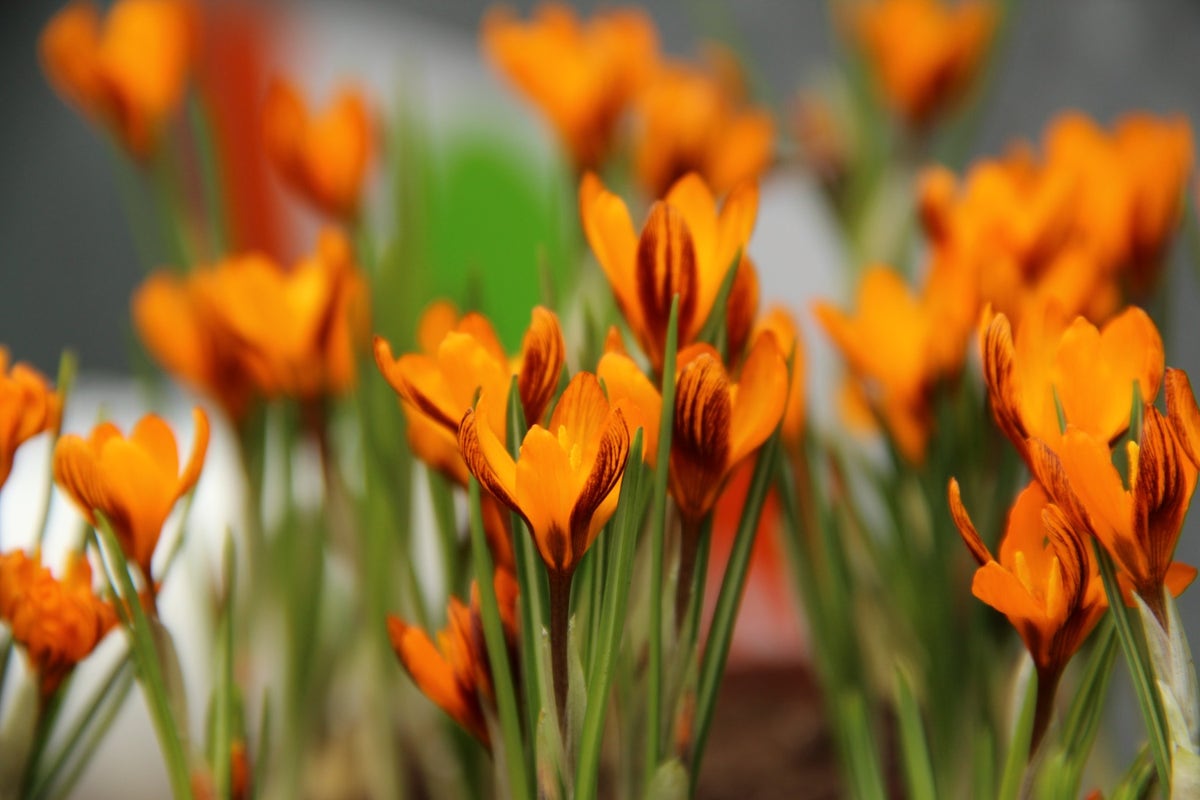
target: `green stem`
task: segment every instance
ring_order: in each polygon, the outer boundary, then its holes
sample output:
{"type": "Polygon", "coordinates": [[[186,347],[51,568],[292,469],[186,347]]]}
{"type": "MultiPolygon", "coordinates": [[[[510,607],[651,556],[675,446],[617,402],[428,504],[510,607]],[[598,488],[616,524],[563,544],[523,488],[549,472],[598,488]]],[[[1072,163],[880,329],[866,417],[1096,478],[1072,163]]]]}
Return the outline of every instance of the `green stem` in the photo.
{"type": "Polygon", "coordinates": [[[663,600],[662,593],[664,550],[668,493],[668,472],[674,417],[676,352],[678,336],[679,295],[673,298],[665,344],[661,391],[662,403],[655,479],[652,497],[650,591],[648,688],[645,739],[644,787],[650,785],[656,772],[661,751],[663,675],[663,600]]]}
{"type": "Polygon", "coordinates": [[[1124,603],[1124,596],[1118,583],[1113,563],[1108,554],[1097,542],[1093,541],[1093,547],[1110,609],[1133,684],[1145,725],[1160,785],[1169,797],[1171,766],[1165,717],[1153,679],[1153,671],[1141,642],[1134,630],[1134,620],[1124,603]]]}
{"type": "MultiPolygon", "coordinates": [[[[513,800],[523,800],[533,797],[526,772],[520,728],[520,718],[508,656],[508,646],[500,619],[493,581],[493,566],[483,529],[480,505],[480,489],[478,481],[472,477],[469,486],[470,526],[475,576],[479,592],[481,614],[489,663],[491,669],[504,748],[503,759],[508,775],[509,797],[513,800]]],[[[524,630],[522,638],[532,638],[533,632],[524,630]]]]}
{"type": "Polygon", "coordinates": [[[744,508],[717,601],[701,665],[695,721],[695,736],[690,767],[692,787],[696,784],[717,698],[717,693],[731,646],[733,631],[748,572],[750,558],[767,492],[777,473],[780,448],[780,434],[777,429],[760,451],[747,494],[744,508]]]}
{"type": "Polygon", "coordinates": [[[161,670],[159,656],[150,627],[118,542],[108,521],[98,514],[97,546],[101,553],[110,587],[125,611],[136,667],[164,757],[173,795],[178,800],[192,797],[187,758],[176,724],[161,670]]]}
{"type": "Polygon", "coordinates": [[[1025,775],[1029,761],[1029,747],[1037,702],[1038,690],[1038,677],[1035,670],[1030,670],[1024,698],[1008,749],[998,800],[1013,800],[1017,797],[1025,775]]]}
{"type": "MultiPolygon", "coordinates": [[[[606,535],[616,538],[608,574],[605,578],[604,607],[600,617],[601,631],[596,647],[593,668],[588,677],[588,694],[575,787],[575,800],[594,800],[597,792],[601,745],[615,658],[623,635],[637,534],[643,511],[641,485],[645,468],[638,460],[632,458],[624,476],[615,518],[606,535]]],[[[630,453],[641,453],[643,433],[640,427],[632,438],[630,453]]]]}
{"type": "Polygon", "coordinates": [[[567,738],[566,704],[569,680],[567,658],[567,643],[569,631],[570,599],[572,573],[556,570],[549,570],[550,627],[550,644],[555,705],[559,727],[565,743],[567,738]]]}

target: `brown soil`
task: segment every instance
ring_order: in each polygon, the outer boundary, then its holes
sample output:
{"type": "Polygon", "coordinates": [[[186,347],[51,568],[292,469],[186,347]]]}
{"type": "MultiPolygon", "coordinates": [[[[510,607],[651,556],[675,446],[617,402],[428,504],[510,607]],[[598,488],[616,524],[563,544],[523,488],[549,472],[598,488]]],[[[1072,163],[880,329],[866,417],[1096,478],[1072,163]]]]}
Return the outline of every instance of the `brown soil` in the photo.
{"type": "Polygon", "coordinates": [[[811,800],[842,797],[836,753],[823,713],[819,689],[811,672],[801,665],[760,667],[727,673],[719,696],[696,797],[706,800],[754,800],[770,798],[793,798],[797,800],[811,800]]]}

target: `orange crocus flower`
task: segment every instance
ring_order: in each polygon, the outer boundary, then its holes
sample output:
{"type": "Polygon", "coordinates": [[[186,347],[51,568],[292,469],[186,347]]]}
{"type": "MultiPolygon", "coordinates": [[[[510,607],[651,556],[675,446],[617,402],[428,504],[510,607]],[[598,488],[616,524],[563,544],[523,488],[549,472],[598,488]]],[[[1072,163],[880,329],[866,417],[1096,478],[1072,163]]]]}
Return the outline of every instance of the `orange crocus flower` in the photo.
{"type": "Polygon", "coordinates": [[[359,207],[371,151],[371,125],[366,103],[361,92],[355,88],[342,88],[324,112],[311,115],[303,97],[292,83],[277,77],[269,87],[263,107],[263,140],[267,155],[291,190],[329,217],[352,220],[359,207]]]}
{"type": "Polygon", "coordinates": [[[1141,309],[1130,307],[1099,329],[1080,316],[1070,323],[1052,308],[1026,318],[1014,334],[1005,315],[999,313],[985,326],[982,343],[983,370],[995,421],[1024,456],[1028,456],[1027,441],[1032,438],[1056,447],[1065,423],[1107,445],[1128,430],[1135,382],[1142,402],[1152,404],[1162,380],[1164,365],[1163,342],[1153,322],[1141,309]]]}
{"type": "Polygon", "coordinates": [[[527,431],[516,462],[489,424],[480,424],[479,416],[486,418],[488,405],[504,398],[482,394],[478,408],[467,411],[459,430],[460,448],[469,470],[491,494],[524,518],[548,571],[550,596],[550,634],[556,705],[561,726],[567,724],[564,716],[567,685],[566,653],[571,579],[583,556],[616,509],[620,485],[629,454],[630,436],[623,413],[611,405],[595,375],[586,372],[575,375],[558,401],[547,429],[535,424],[527,431]]]}
{"type": "MultiPolygon", "coordinates": [[[[526,424],[538,423],[553,397],[565,360],[565,343],[556,314],[541,306],[533,310],[520,353],[512,359],[506,354],[489,320],[477,313],[469,313],[456,320],[457,312],[448,303],[434,303],[424,312],[417,335],[422,352],[395,357],[389,343],[380,337],[375,338],[374,349],[377,367],[400,398],[409,424],[409,440],[417,456],[464,487],[469,476],[458,450],[458,428],[463,416],[472,406],[480,392],[506,399],[511,379],[516,376],[526,424]]],[[[502,402],[489,409],[488,424],[496,436],[505,437],[507,408],[502,402]]]]}
{"type": "MultiPolygon", "coordinates": [[[[436,646],[425,631],[410,625],[390,614],[387,621],[389,637],[400,661],[419,689],[468,732],[490,749],[490,740],[483,704],[494,705],[493,684],[481,620],[478,586],[472,581],[470,608],[453,596],[449,603],[447,627],[438,634],[436,646]]],[[[499,569],[494,574],[494,585],[503,628],[510,643],[514,642],[517,634],[516,607],[518,588],[512,573],[499,569]]]]}
{"type": "Polygon", "coordinates": [[[603,385],[611,404],[622,411],[632,435],[640,427],[643,432],[643,450],[641,455],[645,463],[652,468],[656,464],[662,405],[662,398],[659,390],[627,354],[610,349],[601,358],[597,366],[596,375],[603,385]]]}
{"type": "Polygon", "coordinates": [[[149,586],[153,586],[151,563],[165,520],[178,500],[195,486],[203,466],[209,438],[208,416],[197,406],[193,411],[195,430],[192,451],[181,473],[175,436],[165,421],[153,414],[142,417],[127,438],[115,424],[105,422],[96,426],[88,439],[73,435],[62,436],[54,450],[53,467],[55,482],[72,500],[93,527],[98,524],[95,512],[100,512],[108,519],[127,558],[139,567],[149,586]]]}
{"type": "Polygon", "coordinates": [[[715,193],[725,194],[744,182],[756,180],[770,165],[774,156],[774,123],[768,111],[744,107],[741,89],[701,68],[679,63],[668,63],[659,68],[638,97],[635,154],[635,170],[640,183],[652,196],[660,197],[677,181],[692,172],[698,173],[715,193]]]}
{"type": "Polygon", "coordinates": [[[642,84],[657,57],[657,36],[652,22],[640,9],[620,8],[598,14],[582,23],[569,6],[558,3],[540,4],[533,19],[526,23],[517,20],[509,8],[495,8],[488,12],[482,27],[482,46],[497,69],[545,114],[579,170],[597,168],[608,153],[618,121],[635,90],[642,84]]]}
{"type": "Polygon", "coordinates": [[[969,0],[950,7],[937,0],[880,0],[856,5],[851,18],[852,33],[863,53],[880,91],[888,105],[913,128],[925,127],[963,95],[977,74],[997,22],[996,10],[990,2],[969,0]]]}
{"type": "Polygon", "coordinates": [[[755,184],[743,184],[731,193],[718,213],[716,201],[703,179],[691,173],[674,185],[663,200],[654,204],[639,238],[623,200],[607,191],[595,175],[585,175],[580,190],[581,213],[587,238],[612,287],[617,303],[656,372],[660,372],[673,295],[679,293],[678,344],[682,348],[696,339],[712,310],[726,275],[739,253],[744,253],[757,216],[758,192],[755,184]]]}
{"type": "Polygon", "coordinates": [[[46,76],[59,94],[88,117],[111,129],[123,146],[136,158],[145,159],[155,150],[162,128],[182,102],[196,48],[198,21],[196,8],[187,0],[116,0],[102,21],[97,5],[87,0],[76,0],[53,17],[39,39],[39,54],[46,76]]]}
{"type": "Polygon", "coordinates": [[[4,485],[12,470],[16,450],[27,440],[44,431],[58,429],[61,417],[61,396],[50,388],[45,378],[34,369],[23,363],[10,366],[8,349],[0,345],[0,488],[4,485]]]}
{"type": "Polygon", "coordinates": [[[1055,693],[1064,668],[1107,609],[1107,601],[1097,567],[1080,528],[1074,527],[1062,510],[1052,502],[1040,484],[1032,481],[1018,496],[1011,509],[998,560],[987,549],[962,503],[958,483],[952,479],[949,485],[949,506],[963,539],[979,566],[973,578],[972,593],[981,601],[1006,615],[1025,643],[1038,673],[1038,695],[1030,753],[1036,750],[1050,720],[1055,693]]]}
{"type": "Polygon", "coordinates": [[[178,377],[217,398],[233,419],[241,418],[254,394],[271,398],[283,395],[309,400],[350,390],[356,382],[356,360],[370,330],[366,280],[354,265],[349,241],[339,232],[330,228],[321,234],[316,251],[289,270],[257,252],[235,256],[181,278],[162,272],[150,276],[133,298],[133,315],[140,337],[157,360],[178,377]]]}
{"type": "Polygon", "coordinates": [[[23,647],[39,679],[39,686],[43,702],[53,694],[76,665],[90,654],[116,622],[116,615],[111,605],[99,599],[93,591],[91,567],[85,557],[74,555],[70,556],[64,577],[57,580],[41,562],[40,553],[31,557],[21,550],[0,555],[0,618],[9,624],[13,640],[23,647]]]}
{"type": "Polygon", "coordinates": [[[938,379],[951,375],[960,368],[964,346],[950,347],[941,339],[965,339],[954,324],[956,318],[944,315],[950,304],[941,301],[935,292],[927,291],[924,297],[916,297],[901,277],[891,269],[877,264],[865,272],[858,287],[855,311],[850,315],[827,303],[817,303],[813,310],[820,324],[843,355],[856,382],[853,387],[882,418],[902,455],[914,463],[922,462],[932,423],[930,403],[932,391],[938,379]]]}
{"type": "Polygon", "coordinates": [[[1177,381],[1168,397],[1169,417],[1164,417],[1152,404],[1145,407],[1141,441],[1126,443],[1129,472],[1128,489],[1112,460],[1108,442],[1071,425],[1054,449],[1039,440],[1030,440],[1030,459],[1034,473],[1077,528],[1088,532],[1104,546],[1124,575],[1125,583],[1143,599],[1166,630],[1167,621],[1163,589],[1177,596],[1196,577],[1197,569],[1171,560],[1197,480],[1197,468],[1183,443],[1184,413],[1195,417],[1195,399],[1177,381]]]}
{"type": "Polygon", "coordinates": [[[670,489],[686,525],[695,526],[710,512],[727,478],[735,466],[761,446],[780,423],[789,395],[787,364],[773,333],[766,331],[757,336],[735,384],[716,352],[706,344],[695,345],[680,353],[676,392],[669,479],[670,489]]]}

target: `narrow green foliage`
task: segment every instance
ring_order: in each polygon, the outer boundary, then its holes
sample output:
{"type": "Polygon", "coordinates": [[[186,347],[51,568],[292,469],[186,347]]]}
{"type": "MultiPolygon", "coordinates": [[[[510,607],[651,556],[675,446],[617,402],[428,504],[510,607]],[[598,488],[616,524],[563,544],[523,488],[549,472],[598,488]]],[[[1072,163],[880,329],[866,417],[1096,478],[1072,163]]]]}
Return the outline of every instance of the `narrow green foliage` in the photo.
{"type": "Polygon", "coordinates": [[[1037,701],[1037,675],[1035,670],[1030,667],[1022,704],[1009,744],[999,793],[998,800],[1016,800],[1026,773],[1029,756],[1029,749],[1037,701]]]}
{"type": "Polygon", "coordinates": [[[643,431],[639,428],[634,434],[630,447],[631,456],[623,478],[617,510],[607,532],[601,534],[613,540],[614,548],[608,571],[604,578],[605,587],[603,610],[597,609],[601,632],[594,646],[595,654],[588,680],[588,693],[575,786],[575,800],[591,800],[596,797],[602,740],[615,659],[623,637],[636,542],[642,516],[641,487],[646,469],[638,456],[643,447],[643,431]]]}
{"type": "Polygon", "coordinates": [[[1147,731],[1149,743],[1160,785],[1165,788],[1170,786],[1171,769],[1166,721],[1153,678],[1153,671],[1139,635],[1134,628],[1134,619],[1124,603],[1124,597],[1117,580],[1115,568],[1109,555],[1098,542],[1093,541],[1093,548],[1099,567],[1112,618],[1114,622],[1147,731]]]}
{"type": "Polygon", "coordinates": [[[767,492],[775,480],[781,446],[778,428],[760,450],[717,601],[701,665],[694,728],[695,732],[691,764],[693,785],[697,777],[716,703],[717,693],[731,645],[734,626],[748,573],[750,558],[767,492]]]}
{"type": "Polygon", "coordinates": [[[493,565],[483,529],[480,501],[480,489],[478,481],[472,477],[469,489],[469,499],[472,552],[489,664],[491,668],[504,750],[503,761],[507,769],[508,796],[514,800],[521,800],[534,797],[527,773],[520,728],[520,719],[513,679],[508,659],[508,648],[499,613],[493,581],[493,565]]]}
{"type": "Polygon", "coordinates": [[[933,799],[937,797],[931,761],[920,710],[911,685],[911,679],[901,667],[897,666],[894,671],[895,705],[899,722],[901,747],[908,792],[907,796],[913,800],[933,799]]]}
{"type": "Polygon", "coordinates": [[[655,478],[652,497],[653,501],[651,528],[650,614],[647,713],[645,732],[646,740],[645,760],[643,776],[646,786],[653,780],[661,753],[663,694],[663,596],[664,554],[668,492],[668,473],[674,417],[676,352],[678,339],[679,295],[673,298],[664,348],[664,360],[661,390],[662,404],[655,478]]]}

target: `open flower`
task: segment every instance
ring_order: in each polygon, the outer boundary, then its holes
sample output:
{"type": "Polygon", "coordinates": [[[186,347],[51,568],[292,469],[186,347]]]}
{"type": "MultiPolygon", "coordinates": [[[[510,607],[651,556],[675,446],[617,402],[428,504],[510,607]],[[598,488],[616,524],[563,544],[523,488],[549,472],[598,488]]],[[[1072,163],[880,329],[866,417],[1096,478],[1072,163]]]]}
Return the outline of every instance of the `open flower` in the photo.
{"type": "Polygon", "coordinates": [[[418,335],[422,352],[394,357],[390,343],[377,336],[373,347],[378,368],[401,399],[409,423],[410,443],[419,457],[461,485],[467,484],[467,469],[458,453],[458,425],[481,392],[501,400],[489,408],[488,424],[496,437],[506,437],[506,400],[511,380],[516,376],[526,424],[538,423],[553,397],[565,360],[565,344],[557,316],[544,307],[535,307],[519,354],[511,359],[505,352],[490,322],[481,314],[469,313],[454,321],[458,314],[449,304],[435,303],[424,313],[418,335]]]}
{"type": "Polygon", "coordinates": [[[98,525],[95,512],[100,512],[108,519],[126,557],[140,568],[144,577],[152,585],[151,562],[165,521],[177,501],[195,486],[204,463],[209,437],[209,421],[203,410],[198,407],[193,410],[195,430],[191,454],[181,473],[175,436],[165,421],[153,414],[142,417],[127,438],[112,422],[96,425],[88,439],[73,435],[63,436],[56,445],[53,461],[54,478],[93,526],[98,525]]]}
{"type": "Polygon", "coordinates": [[[370,122],[366,105],[361,92],[353,88],[343,88],[323,112],[311,116],[302,96],[293,84],[283,79],[277,79],[270,85],[263,108],[263,133],[266,153],[288,186],[320,211],[334,218],[349,219],[355,216],[359,206],[371,148],[370,122]]]}
{"type": "Polygon", "coordinates": [[[356,360],[370,330],[366,280],[354,265],[348,239],[331,228],[321,233],[316,251],[287,271],[272,259],[257,253],[235,256],[181,278],[165,272],[154,273],[133,296],[133,318],[140,337],[157,361],[178,377],[218,400],[233,419],[241,419],[254,395],[267,397],[288,396],[309,400],[350,390],[356,382],[356,360]]]}
{"type": "Polygon", "coordinates": [[[726,480],[736,465],[760,447],[780,423],[789,393],[787,366],[774,335],[766,331],[756,338],[736,383],[731,378],[718,355],[707,345],[697,345],[681,353],[677,378],[669,481],[670,489],[685,523],[695,525],[710,512],[726,480]]]}
{"type": "Polygon", "coordinates": [[[125,148],[138,159],[148,158],[156,147],[162,128],[181,103],[196,49],[197,29],[196,8],[187,0],[116,0],[103,20],[96,5],[88,0],[75,0],[50,21],[39,39],[39,54],[48,79],[61,96],[87,116],[110,129],[125,148]]]}
{"type": "Polygon", "coordinates": [[[745,251],[757,215],[758,191],[754,184],[742,184],[731,193],[718,213],[716,201],[703,179],[691,173],[675,183],[663,200],[654,204],[639,238],[623,200],[606,190],[598,178],[590,174],[584,177],[580,191],[581,212],[586,236],[613,289],[619,308],[657,373],[661,370],[673,296],[679,293],[678,343],[681,348],[694,341],[710,315],[728,270],[735,266],[735,258],[745,251]]]}
{"type": "Polygon", "coordinates": [[[1050,719],[1054,696],[1064,668],[1108,608],[1103,586],[1082,529],[1075,527],[1059,507],[1053,504],[1040,484],[1032,481],[1019,495],[1011,509],[998,560],[987,549],[963,505],[957,481],[952,479],[949,486],[949,506],[963,539],[979,566],[973,578],[972,592],[980,600],[1006,615],[1025,643],[1038,672],[1038,696],[1031,750],[1035,751],[1050,719]]]}
{"type": "Polygon", "coordinates": [[[1141,402],[1154,402],[1164,370],[1163,343],[1153,322],[1142,310],[1132,306],[1099,329],[1081,316],[1069,323],[1051,308],[1024,319],[1014,336],[1006,316],[997,314],[984,329],[982,347],[983,372],[996,422],[1023,455],[1027,455],[1027,439],[1037,439],[1055,448],[1065,424],[1108,445],[1129,428],[1135,383],[1141,402]]]}
{"type": "Polygon", "coordinates": [[[699,174],[715,193],[724,194],[744,182],[756,180],[770,165],[774,156],[774,124],[768,111],[744,106],[744,90],[710,71],[684,63],[668,63],[659,67],[637,98],[635,169],[640,182],[652,196],[661,196],[680,179],[692,172],[699,174]]]}
{"type": "MultiPolygon", "coordinates": [[[[478,586],[472,582],[470,608],[453,596],[449,603],[447,627],[438,634],[436,646],[425,631],[389,614],[387,622],[389,637],[400,661],[420,690],[481,743],[490,748],[490,739],[483,704],[494,705],[492,678],[481,619],[478,586]]],[[[517,629],[516,615],[517,583],[509,571],[497,570],[493,580],[503,628],[510,643],[515,642],[517,629]]]]}
{"type": "Polygon", "coordinates": [[[477,408],[468,410],[460,426],[459,441],[466,465],[486,489],[525,519],[550,573],[569,576],[615,509],[619,486],[628,454],[629,434],[623,413],[611,405],[594,374],[580,373],[573,377],[556,406],[547,428],[535,424],[527,431],[516,462],[491,427],[479,421],[495,398],[484,393],[477,408]]]}
{"type": "Polygon", "coordinates": [[[975,0],[960,3],[952,8],[937,0],[874,0],[855,6],[851,21],[853,34],[863,52],[884,99],[903,120],[916,129],[924,127],[963,95],[976,75],[996,24],[996,12],[991,3],[975,0]]]}
{"type": "Polygon", "coordinates": [[[549,120],[579,169],[598,168],[609,149],[619,117],[656,60],[657,41],[653,23],[637,9],[612,9],[581,23],[569,6],[557,3],[541,4],[532,20],[523,24],[506,8],[494,8],[484,19],[482,33],[483,47],[494,64],[549,120]]]}
{"type": "Polygon", "coordinates": [[[548,571],[550,602],[550,636],[556,705],[561,726],[567,724],[564,715],[567,690],[566,652],[571,578],[583,556],[616,509],[620,484],[629,455],[630,435],[622,412],[611,405],[595,375],[586,372],[575,375],[558,401],[547,429],[535,424],[527,431],[516,462],[488,424],[479,422],[489,404],[503,398],[481,395],[478,408],[467,411],[459,430],[460,448],[468,468],[487,491],[525,519],[548,571]]]}
{"type": "Polygon", "coordinates": [[[643,432],[643,450],[641,456],[646,464],[653,468],[656,462],[662,406],[661,393],[630,357],[622,352],[611,350],[602,356],[597,367],[596,374],[606,391],[612,406],[622,412],[632,435],[640,427],[643,432]]]}
{"type": "Polygon", "coordinates": [[[1071,425],[1054,450],[1039,440],[1030,441],[1030,457],[1034,474],[1064,511],[1076,529],[1086,531],[1096,538],[1115,561],[1129,586],[1142,598],[1166,630],[1167,622],[1163,590],[1178,595],[1195,577],[1197,569],[1171,560],[1197,480],[1197,469],[1176,431],[1182,426],[1180,403],[1195,407],[1195,399],[1178,392],[1171,397],[1170,417],[1164,417],[1153,405],[1146,405],[1141,440],[1126,444],[1129,473],[1128,488],[1113,463],[1108,442],[1071,425]]]}
{"type": "Polygon", "coordinates": [[[35,370],[21,362],[10,367],[8,350],[0,345],[0,488],[4,485],[11,472],[16,450],[27,440],[41,432],[56,429],[61,417],[61,397],[51,389],[43,376],[35,370]]]}
{"type": "Polygon", "coordinates": [[[88,656],[116,622],[116,615],[111,605],[99,599],[93,590],[90,564],[83,556],[69,556],[65,575],[57,580],[41,562],[40,554],[31,557],[21,550],[0,554],[0,619],[8,623],[14,641],[23,647],[38,677],[42,699],[49,697],[77,664],[88,656]]]}

